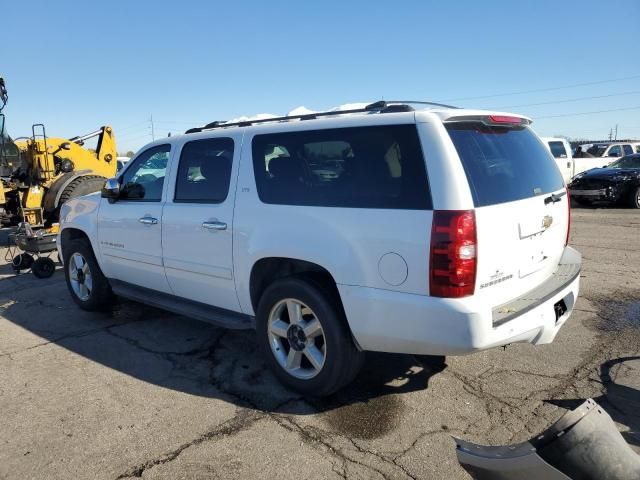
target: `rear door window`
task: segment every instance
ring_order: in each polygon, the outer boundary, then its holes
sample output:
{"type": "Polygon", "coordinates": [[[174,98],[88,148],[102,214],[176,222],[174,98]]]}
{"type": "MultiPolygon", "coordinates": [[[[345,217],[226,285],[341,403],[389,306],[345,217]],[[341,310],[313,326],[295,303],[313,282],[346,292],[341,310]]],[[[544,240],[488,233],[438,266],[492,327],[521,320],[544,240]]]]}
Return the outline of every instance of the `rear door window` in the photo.
{"type": "Polygon", "coordinates": [[[264,203],[334,207],[397,209],[431,209],[431,200],[424,161],[415,125],[393,125],[290,132],[256,135],[252,143],[254,169],[259,197],[264,203]]]}
{"type": "Polygon", "coordinates": [[[447,123],[446,127],[460,158],[467,177],[475,205],[479,207],[515,201],[549,193],[564,188],[563,178],[555,162],[545,147],[528,127],[489,126],[478,122],[447,123]]]}
{"type": "Polygon", "coordinates": [[[630,155],[634,153],[633,150],[632,146],[628,144],[625,144],[621,147],[623,147],[624,155],[630,155]]]}
{"type": "Polygon", "coordinates": [[[563,142],[559,141],[550,141],[549,144],[552,155],[556,158],[567,158],[567,153],[564,145],[563,142]]]}

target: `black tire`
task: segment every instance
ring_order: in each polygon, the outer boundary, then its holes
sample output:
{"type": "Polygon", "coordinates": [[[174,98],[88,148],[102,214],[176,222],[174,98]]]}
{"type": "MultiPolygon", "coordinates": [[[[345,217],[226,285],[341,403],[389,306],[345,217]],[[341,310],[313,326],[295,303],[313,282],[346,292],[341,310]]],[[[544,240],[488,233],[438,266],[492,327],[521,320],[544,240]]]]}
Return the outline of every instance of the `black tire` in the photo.
{"type": "Polygon", "coordinates": [[[308,278],[290,277],[278,281],[269,286],[260,298],[256,318],[256,331],[258,344],[270,369],[284,385],[304,395],[318,397],[330,395],[352,381],[360,370],[364,362],[364,352],[359,351],[354,344],[339,298],[323,285],[308,278]],[[269,317],[273,308],[285,299],[294,299],[303,303],[311,309],[322,326],[326,352],[323,366],[314,377],[306,379],[297,378],[288,372],[281,366],[272,350],[268,333],[269,317]]]}
{"type": "Polygon", "coordinates": [[[107,279],[102,272],[96,260],[91,246],[88,240],[84,239],[74,239],[64,245],[63,249],[64,267],[66,283],[72,298],[77,305],[84,310],[91,311],[97,311],[104,310],[112,304],[114,297],[107,279]],[[81,298],[74,288],[71,277],[70,270],[72,259],[76,253],[85,261],[91,276],[91,287],[87,298],[81,298]]]}
{"type": "Polygon", "coordinates": [[[64,189],[61,194],[57,208],[59,211],[60,206],[70,199],[81,196],[100,191],[104,185],[106,178],[101,176],[93,175],[86,175],[77,178],[70,182],[64,189]]]}
{"type": "Polygon", "coordinates": [[[639,187],[633,188],[631,192],[630,199],[630,207],[633,208],[640,209],[640,185],[639,187]]]}
{"type": "Polygon", "coordinates": [[[21,253],[12,258],[12,266],[13,270],[17,273],[22,270],[26,270],[30,268],[33,264],[34,260],[33,256],[27,253],[21,253]]]}
{"type": "Polygon", "coordinates": [[[34,276],[41,279],[45,279],[50,277],[54,274],[55,270],[55,262],[51,259],[47,257],[40,257],[34,261],[31,267],[32,272],[34,276]]]}

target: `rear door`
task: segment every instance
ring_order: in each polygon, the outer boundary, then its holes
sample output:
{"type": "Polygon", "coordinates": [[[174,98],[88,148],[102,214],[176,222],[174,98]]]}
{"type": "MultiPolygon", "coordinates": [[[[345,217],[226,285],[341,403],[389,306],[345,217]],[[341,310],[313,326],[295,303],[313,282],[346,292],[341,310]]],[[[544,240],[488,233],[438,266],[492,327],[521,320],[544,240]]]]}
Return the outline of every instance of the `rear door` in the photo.
{"type": "Polygon", "coordinates": [[[486,298],[493,305],[499,305],[531,290],[546,280],[556,269],[565,246],[569,215],[567,195],[561,174],[544,146],[527,125],[493,125],[482,121],[466,122],[447,123],[447,129],[464,167],[476,209],[478,255],[476,295],[486,298]]]}
{"type": "Polygon", "coordinates": [[[234,157],[239,155],[241,137],[235,138],[230,136],[192,140],[185,143],[182,147],[175,176],[175,189],[170,191],[163,211],[162,232],[163,256],[166,276],[174,294],[187,299],[230,310],[240,311],[234,283],[232,247],[232,229],[235,188],[234,157]]]}

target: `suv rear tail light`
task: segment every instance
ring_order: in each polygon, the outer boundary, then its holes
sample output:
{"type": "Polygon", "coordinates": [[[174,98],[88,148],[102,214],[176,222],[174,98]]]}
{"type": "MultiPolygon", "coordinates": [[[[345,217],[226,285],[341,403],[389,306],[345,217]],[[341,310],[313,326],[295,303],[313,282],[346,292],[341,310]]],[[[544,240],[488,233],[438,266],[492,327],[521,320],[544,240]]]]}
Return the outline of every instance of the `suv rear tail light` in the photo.
{"type": "Polygon", "coordinates": [[[571,206],[570,193],[569,188],[566,188],[567,205],[568,211],[568,220],[566,238],[565,243],[565,247],[568,246],[571,227],[571,206]]]}
{"type": "Polygon", "coordinates": [[[431,236],[430,257],[430,296],[456,298],[473,295],[475,288],[477,257],[477,242],[475,214],[473,210],[461,211],[434,211],[431,236]]]}

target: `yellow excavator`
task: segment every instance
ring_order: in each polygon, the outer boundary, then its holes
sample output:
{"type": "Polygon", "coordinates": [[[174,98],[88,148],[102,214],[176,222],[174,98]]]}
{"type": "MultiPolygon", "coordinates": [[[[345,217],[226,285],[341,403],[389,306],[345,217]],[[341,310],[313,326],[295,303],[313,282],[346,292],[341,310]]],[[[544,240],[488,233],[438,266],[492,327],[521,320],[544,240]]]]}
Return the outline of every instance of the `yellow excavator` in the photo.
{"type": "Polygon", "coordinates": [[[57,221],[61,204],[71,198],[99,191],[107,178],[114,177],[117,169],[115,136],[111,126],[102,126],[97,130],[88,134],[67,139],[47,137],[44,124],[33,124],[31,137],[24,137],[13,140],[5,131],[5,120],[2,110],[7,103],[8,97],[4,80],[0,76],[0,223],[28,222],[32,227],[49,226],[57,221]],[[95,152],[83,147],[85,141],[97,137],[97,146],[95,152]]]}

